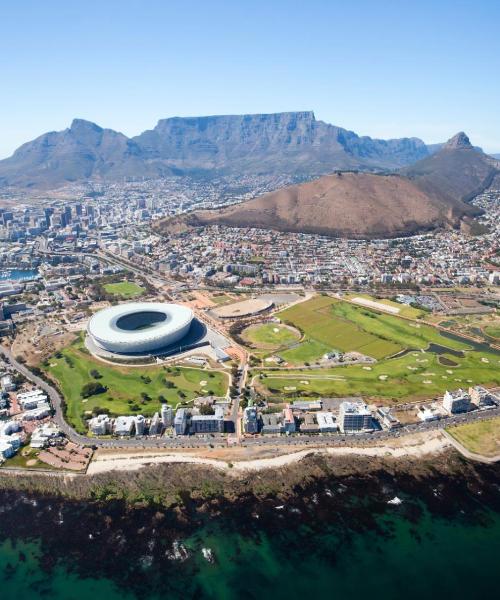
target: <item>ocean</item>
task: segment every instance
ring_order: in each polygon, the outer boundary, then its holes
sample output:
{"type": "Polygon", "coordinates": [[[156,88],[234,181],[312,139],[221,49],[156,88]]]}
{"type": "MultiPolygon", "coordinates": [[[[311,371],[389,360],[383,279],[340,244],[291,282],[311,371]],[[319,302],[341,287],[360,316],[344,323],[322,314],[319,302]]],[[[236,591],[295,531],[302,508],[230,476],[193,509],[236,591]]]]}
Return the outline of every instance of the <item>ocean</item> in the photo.
{"type": "Polygon", "coordinates": [[[130,509],[118,501],[102,505],[46,499],[4,492],[0,493],[0,588],[2,598],[67,600],[130,599],[254,599],[337,598],[384,600],[434,598],[446,593],[455,600],[498,596],[498,558],[500,551],[500,489],[496,472],[488,481],[491,469],[481,484],[442,478],[409,482],[389,478],[316,482],[312,488],[286,501],[247,499],[234,505],[226,502],[201,510],[187,502],[181,513],[152,506],[130,509]]]}

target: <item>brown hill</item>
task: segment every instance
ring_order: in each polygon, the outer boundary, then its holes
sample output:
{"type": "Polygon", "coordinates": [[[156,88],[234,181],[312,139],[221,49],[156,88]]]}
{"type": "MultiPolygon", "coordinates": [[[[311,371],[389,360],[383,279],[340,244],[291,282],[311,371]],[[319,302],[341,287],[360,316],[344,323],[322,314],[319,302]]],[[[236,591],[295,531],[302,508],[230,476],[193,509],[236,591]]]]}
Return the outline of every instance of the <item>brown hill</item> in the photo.
{"type": "Polygon", "coordinates": [[[487,187],[499,172],[498,163],[472,147],[464,133],[453,138],[436,154],[417,163],[412,168],[396,175],[381,175],[362,173],[336,173],[304,184],[291,186],[242,203],[219,210],[199,211],[161,222],[158,226],[160,230],[166,231],[213,224],[221,224],[238,227],[250,227],[295,232],[313,233],[352,238],[397,237],[442,227],[458,227],[464,219],[479,214],[478,210],[464,201],[487,187]]]}

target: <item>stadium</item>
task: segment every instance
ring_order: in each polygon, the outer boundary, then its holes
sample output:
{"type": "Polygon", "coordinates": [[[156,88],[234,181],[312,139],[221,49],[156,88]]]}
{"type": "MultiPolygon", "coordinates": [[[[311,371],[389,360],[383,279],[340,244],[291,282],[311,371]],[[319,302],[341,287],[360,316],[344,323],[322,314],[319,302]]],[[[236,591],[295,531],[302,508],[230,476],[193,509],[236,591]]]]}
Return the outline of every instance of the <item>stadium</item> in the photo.
{"type": "Polygon", "coordinates": [[[154,353],[173,345],[184,339],[189,334],[194,314],[189,308],[180,305],[164,303],[150,303],[138,302],[118,305],[101,310],[91,317],[87,327],[87,333],[96,347],[105,351],[116,354],[135,355],[146,353],[154,353]]]}

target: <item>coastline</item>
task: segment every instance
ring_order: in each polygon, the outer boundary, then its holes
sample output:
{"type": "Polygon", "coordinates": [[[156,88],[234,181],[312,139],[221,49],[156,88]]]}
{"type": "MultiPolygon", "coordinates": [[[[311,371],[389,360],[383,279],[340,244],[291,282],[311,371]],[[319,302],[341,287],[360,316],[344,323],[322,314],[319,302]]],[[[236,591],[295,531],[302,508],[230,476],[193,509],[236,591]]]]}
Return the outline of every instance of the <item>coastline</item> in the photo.
{"type": "MultiPolygon", "coordinates": [[[[164,451],[152,450],[121,451],[100,449],[96,453],[87,470],[89,476],[112,471],[131,471],[152,465],[166,463],[177,463],[201,465],[221,470],[236,476],[243,473],[284,467],[298,462],[311,455],[329,455],[333,457],[352,456],[405,458],[419,458],[444,451],[451,446],[450,440],[439,431],[422,434],[413,434],[402,439],[402,443],[382,444],[363,447],[319,447],[309,446],[299,450],[295,449],[270,457],[254,458],[244,455],[246,449],[239,453],[237,448],[210,452],[206,451],[189,453],[184,450],[174,451],[168,448],[164,451]],[[210,458],[210,454],[218,454],[218,458],[210,458]]],[[[276,449],[277,453],[283,449],[276,449]]]]}

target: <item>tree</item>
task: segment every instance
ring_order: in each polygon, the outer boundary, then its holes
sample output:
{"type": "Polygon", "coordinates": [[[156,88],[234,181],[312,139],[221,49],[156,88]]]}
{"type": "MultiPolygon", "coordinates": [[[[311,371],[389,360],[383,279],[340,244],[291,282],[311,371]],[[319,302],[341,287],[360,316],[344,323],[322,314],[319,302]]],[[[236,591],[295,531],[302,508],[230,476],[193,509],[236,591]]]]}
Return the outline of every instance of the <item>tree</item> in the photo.
{"type": "Polygon", "coordinates": [[[169,380],[165,380],[165,387],[168,389],[172,389],[176,386],[175,385],[173,382],[169,380]]]}
{"type": "Polygon", "coordinates": [[[96,382],[88,382],[82,387],[81,394],[82,398],[87,398],[91,396],[96,395],[103,393],[107,391],[107,387],[103,385],[99,382],[95,381],[96,382]]]}
{"type": "Polygon", "coordinates": [[[200,414],[203,415],[213,415],[216,413],[215,412],[212,406],[208,404],[203,404],[200,408],[200,414]]]}
{"type": "Polygon", "coordinates": [[[92,369],[90,372],[90,374],[94,379],[98,379],[102,378],[102,375],[96,369],[92,369]]]}

